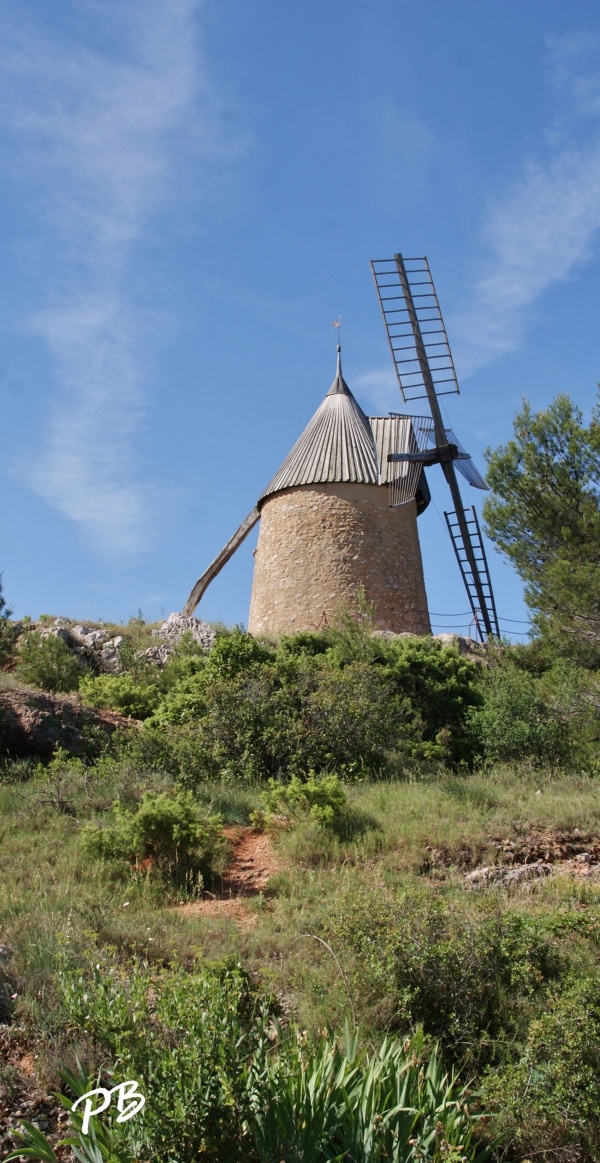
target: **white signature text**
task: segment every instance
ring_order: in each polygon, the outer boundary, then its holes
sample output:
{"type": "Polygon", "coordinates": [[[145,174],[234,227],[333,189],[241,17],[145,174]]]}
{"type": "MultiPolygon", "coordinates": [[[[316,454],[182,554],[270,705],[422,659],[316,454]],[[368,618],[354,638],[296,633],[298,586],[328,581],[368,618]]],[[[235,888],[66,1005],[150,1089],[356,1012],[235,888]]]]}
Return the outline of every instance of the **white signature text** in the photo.
{"type": "Polygon", "coordinates": [[[119,1084],[110,1089],[100,1087],[80,1096],[72,1106],[70,1111],[75,1111],[81,1103],[85,1103],[81,1130],[83,1134],[88,1134],[90,1119],[96,1116],[108,1108],[113,1095],[117,1093],[117,1107],[119,1112],[116,1121],[122,1123],[130,1119],[141,1110],[145,1103],[145,1098],[138,1089],[138,1083],[130,1080],[119,1084]],[[99,1103],[94,1110],[94,1100],[96,1096],[101,1096],[99,1103]]]}

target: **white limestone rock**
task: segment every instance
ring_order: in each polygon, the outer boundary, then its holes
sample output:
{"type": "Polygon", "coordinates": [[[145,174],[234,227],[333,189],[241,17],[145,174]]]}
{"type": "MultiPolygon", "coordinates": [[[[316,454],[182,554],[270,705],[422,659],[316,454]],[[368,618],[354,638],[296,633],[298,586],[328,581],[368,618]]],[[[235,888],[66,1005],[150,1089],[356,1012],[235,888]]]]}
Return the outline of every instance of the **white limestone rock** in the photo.
{"type": "Polygon", "coordinates": [[[101,671],[107,673],[119,673],[121,669],[120,652],[124,639],[123,635],[118,635],[104,642],[99,652],[98,657],[99,666],[101,671]]]}
{"type": "Polygon", "coordinates": [[[511,866],[487,866],[475,870],[464,877],[464,886],[471,889],[486,887],[494,884],[509,888],[531,880],[550,875],[551,869],[549,864],[543,861],[537,861],[530,864],[511,866]]]}
{"type": "Polygon", "coordinates": [[[162,667],[165,665],[174,648],[174,644],[170,644],[166,642],[148,647],[144,650],[137,652],[142,657],[144,657],[157,666],[162,667]]]}
{"type": "Polygon", "coordinates": [[[181,639],[187,633],[206,650],[210,650],[216,639],[216,633],[212,627],[193,616],[187,617],[180,613],[174,611],[159,628],[152,631],[153,636],[164,639],[173,645],[181,639]]]}
{"type": "Polygon", "coordinates": [[[93,629],[82,624],[78,624],[70,628],[70,635],[77,645],[81,646],[89,650],[95,651],[101,648],[102,644],[107,640],[107,632],[99,629],[93,629]]]}

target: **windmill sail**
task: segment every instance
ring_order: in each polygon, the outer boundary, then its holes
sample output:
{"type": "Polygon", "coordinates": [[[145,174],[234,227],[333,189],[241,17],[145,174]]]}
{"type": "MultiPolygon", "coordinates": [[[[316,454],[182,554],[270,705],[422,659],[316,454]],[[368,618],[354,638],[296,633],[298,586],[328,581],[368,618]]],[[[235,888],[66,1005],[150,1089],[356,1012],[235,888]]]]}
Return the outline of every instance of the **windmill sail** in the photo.
{"type": "Polygon", "coordinates": [[[445,517],[457,559],[469,598],[475,621],[478,627],[490,625],[494,635],[499,637],[499,627],[495,604],[480,527],[475,509],[472,507],[464,512],[471,545],[478,572],[480,585],[476,586],[476,580],[472,565],[467,552],[457,514],[446,512],[445,517]]]}
{"type": "Polygon", "coordinates": [[[480,636],[497,637],[499,632],[492,589],[479,526],[474,509],[467,512],[463,505],[456,475],[458,469],[474,487],[486,488],[485,482],[452,431],[444,427],[438,396],[459,391],[455,369],[437,296],[426,257],[409,259],[397,253],[391,260],[372,260],[371,265],[399,386],[404,402],[427,398],[432,417],[413,418],[413,430],[417,450],[389,453],[388,460],[395,468],[395,475],[390,479],[391,505],[406,503],[408,489],[413,487],[414,467],[440,463],[452,496],[455,511],[444,514],[480,636]]]}
{"type": "Polygon", "coordinates": [[[444,323],[426,257],[411,259],[397,255],[391,260],[371,260],[371,267],[379,299],[400,390],[404,401],[408,402],[428,397],[427,382],[429,376],[436,395],[460,392],[444,323]]]}

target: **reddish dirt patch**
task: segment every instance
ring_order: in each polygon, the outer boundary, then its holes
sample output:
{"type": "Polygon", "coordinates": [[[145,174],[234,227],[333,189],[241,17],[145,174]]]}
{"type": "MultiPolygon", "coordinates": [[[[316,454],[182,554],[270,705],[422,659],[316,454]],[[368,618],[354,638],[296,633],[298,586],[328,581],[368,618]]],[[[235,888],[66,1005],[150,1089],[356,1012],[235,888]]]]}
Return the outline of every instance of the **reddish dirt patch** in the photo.
{"type": "Polygon", "coordinates": [[[240,896],[253,896],[265,891],[270,878],[280,870],[281,866],[275,854],[269,837],[259,829],[240,826],[228,826],[223,830],[232,848],[232,859],[223,877],[223,884],[220,896],[230,896],[234,893],[240,896]]]}
{"type": "MultiPolygon", "coordinates": [[[[17,1146],[17,1142],[12,1133],[18,1130],[24,1119],[35,1123],[48,1137],[54,1146],[65,1135],[67,1116],[53,1095],[48,1093],[36,1075],[35,1057],[24,1030],[14,1026],[0,1025],[0,1066],[2,1070],[0,1077],[0,1156],[17,1146]]],[[[59,1158],[66,1160],[68,1156],[66,1148],[58,1148],[59,1158]]]]}
{"type": "Polygon", "coordinates": [[[242,928],[253,928],[257,920],[256,914],[248,911],[245,901],[266,891],[271,877],[280,870],[281,865],[275,854],[269,837],[259,829],[235,825],[225,827],[224,832],[231,848],[231,860],[220,882],[215,885],[215,891],[204,893],[201,900],[176,907],[176,911],[184,915],[200,915],[208,917],[229,917],[242,928]]]}

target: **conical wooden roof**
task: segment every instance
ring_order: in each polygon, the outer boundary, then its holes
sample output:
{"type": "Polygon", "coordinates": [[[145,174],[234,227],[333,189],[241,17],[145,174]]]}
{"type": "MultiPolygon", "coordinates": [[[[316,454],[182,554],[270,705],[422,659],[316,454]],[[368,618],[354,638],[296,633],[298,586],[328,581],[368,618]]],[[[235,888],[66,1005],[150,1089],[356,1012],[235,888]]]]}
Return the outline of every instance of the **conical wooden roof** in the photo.
{"type": "Polygon", "coordinates": [[[378,458],[373,434],[369,421],[352,394],[342,376],[339,345],[336,376],[325,398],[259,500],[259,507],[268,496],[286,488],[316,483],[345,482],[379,484],[378,458]]]}

